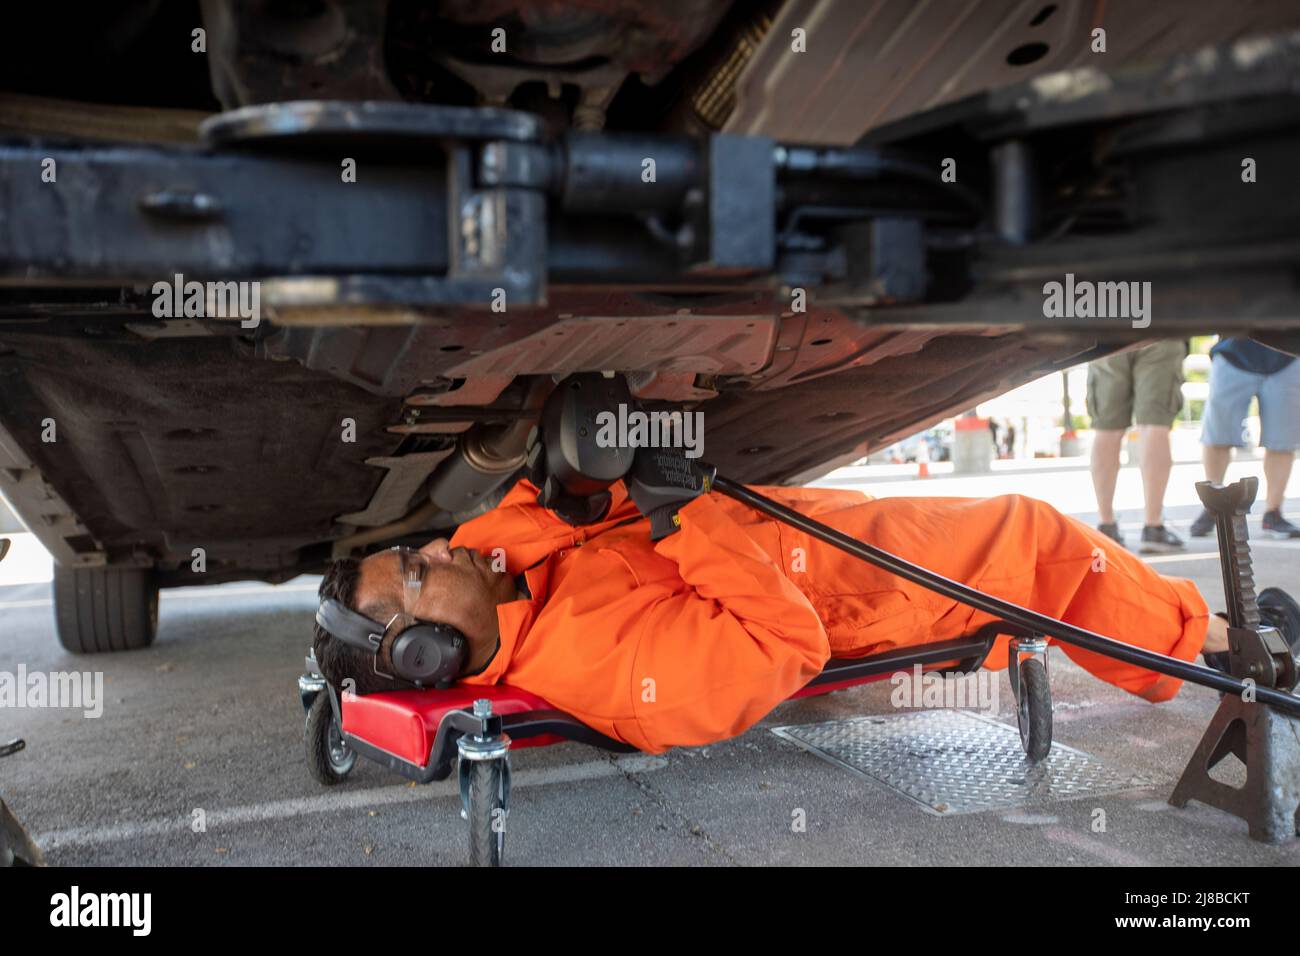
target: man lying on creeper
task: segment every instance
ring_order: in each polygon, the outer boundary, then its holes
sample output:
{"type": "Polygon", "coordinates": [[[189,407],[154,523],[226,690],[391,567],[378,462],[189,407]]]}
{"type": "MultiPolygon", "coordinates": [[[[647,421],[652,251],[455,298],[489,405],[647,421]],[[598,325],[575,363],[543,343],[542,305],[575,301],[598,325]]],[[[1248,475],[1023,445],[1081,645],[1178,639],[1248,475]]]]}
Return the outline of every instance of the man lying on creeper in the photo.
{"type": "MultiPolygon", "coordinates": [[[[391,642],[411,622],[436,622],[463,636],[465,651],[458,681],[469,686],[503,683],[529,691],[602,733],[651,753],[714,742],[741,734],[819,673],[831,657],[850,658],[958,638],[993,620],[987,615],[884,571],[707,489],[712,475],[678,453],[640,448],[603,519],[575,527],[537,503],[538,487],[521,479],[496,508],[417,550],[398,548],[332,564],[319,593],[384,625],[377,655],[345,644],[317,625],[313,649],[322,673],[338,689],[350,678],[357,695],[411,687],[392,675],[391,642]]],[[[899,498],[875,500],[853,491],[762,486],[758,491],[822,523],[990,595],[1158,653],[1227,670],[1227,622],[1213,615],[1191,581],[1161,575],[1112,540],[1042,502],[1014,494],[985,499],[899,498]]],[[[1066,644],[1063,651],[1093,675],[1154,703],[1177,694],[1182,681],[1066,644]]],[[[1280,631],[1294,652],[1300,644],[1300,605],[1278,588],[1259,594],[1261,618],[1280,631]]],[[[1006,667],[1006,641],[999,641],[984,666],[1006,667]]]]}

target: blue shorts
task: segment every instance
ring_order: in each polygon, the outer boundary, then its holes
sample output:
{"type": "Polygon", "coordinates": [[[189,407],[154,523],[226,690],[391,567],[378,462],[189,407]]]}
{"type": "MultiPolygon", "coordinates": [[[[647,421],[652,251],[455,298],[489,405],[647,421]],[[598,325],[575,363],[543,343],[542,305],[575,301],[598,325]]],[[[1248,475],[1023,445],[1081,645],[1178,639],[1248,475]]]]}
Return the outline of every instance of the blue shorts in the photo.
{"type": "Polygon", "coordinates": [[[1206,445],[1239,447],[1245,445],[1245,422],[1252,398],[1258,397],[1261,423],[1261,446],[1270,451],[1293,451],[1300,446],[1300,360],[1295,361],[1277,373],[1266,375],[1243,371],[1219,354],[1212,359],[1209,383],[1209,397],[1204,414],[1201,442],[1206,445]]]}

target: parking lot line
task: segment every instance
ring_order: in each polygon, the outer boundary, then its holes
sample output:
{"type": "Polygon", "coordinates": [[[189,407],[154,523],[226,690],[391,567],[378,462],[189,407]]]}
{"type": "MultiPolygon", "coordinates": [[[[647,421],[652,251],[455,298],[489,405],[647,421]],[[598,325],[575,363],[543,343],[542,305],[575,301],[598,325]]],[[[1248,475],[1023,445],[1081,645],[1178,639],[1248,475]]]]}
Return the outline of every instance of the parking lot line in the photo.
{"type": "MultiPolygon", "coordinates": [[[[453,778],[424,786],[388,785],[352,791],[333,792],[312,797],[294,798],[206,811],[206,831],[245,824],[289,819],[310,814],[364,809],[380,806],[459,796],[458,782],[453,778]]],[[[71,846],[90,846],[186,832],[192,829],[192,817],[188,811],[183,815],[162,817],[104,827],[79,827],[46,832],[35,837],[37,843],[44,851],[71,846]]],[[[667,768],[668,760],[664,757],[639,754],[513,773],[511,783],[512,789],[576,782],[650,772],[667,768]]]]}
{"type": "MultiPolygon", "coordinates": [[[[276,595],[291,592],[306,592],[317,593],[318,584],[304,584],[302,585],[255,585],[235,588],[207,587],[194,587],[160,590],[160,600],[164,601],[210,599],[223,599],[230,596],[241,595],[276,595]]],[[[48,606],[52,606],[52,598],[44,598],[7,602],[0,602],[0,609],[15,609],[48,606]]]]}

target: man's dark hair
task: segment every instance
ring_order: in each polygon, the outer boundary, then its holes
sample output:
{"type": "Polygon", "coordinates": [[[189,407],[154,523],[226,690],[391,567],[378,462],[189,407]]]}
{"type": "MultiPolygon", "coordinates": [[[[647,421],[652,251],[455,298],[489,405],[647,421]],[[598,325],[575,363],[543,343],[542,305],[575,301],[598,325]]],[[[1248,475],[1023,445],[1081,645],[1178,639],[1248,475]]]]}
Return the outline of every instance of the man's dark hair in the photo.
{"type": "MultiPolygon", "coordinates": [[[[360,649],[348,645],[329,634],[317,623],[314,628],[313,649],[317,664],[327,681],[338,691],[342,692],[344,679],[355,682],[351,689],[358,695],[399,689],[406,685],[375,674],[376,657],[360,649]]],[[[331,598],[355,610],[356,591],[360,580],[360,562],[354,558],[345,558],[332,563],[324,575],[318,592],[320,600],[331,598]]],[[[380,663],[380,670],[386,669],[380,663]]]]}

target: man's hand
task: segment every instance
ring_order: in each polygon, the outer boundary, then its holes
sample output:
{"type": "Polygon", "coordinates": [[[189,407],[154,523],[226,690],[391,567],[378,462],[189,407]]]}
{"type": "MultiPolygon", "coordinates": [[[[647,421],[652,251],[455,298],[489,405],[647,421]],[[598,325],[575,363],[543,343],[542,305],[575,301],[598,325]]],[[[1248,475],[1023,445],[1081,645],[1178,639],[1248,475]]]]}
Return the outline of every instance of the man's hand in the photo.
{"type": "Polygon", "coordinates": [[[685,457],[682,449],[664,448],[640,448],[636,452],[632,468],[624,480],[629,494],[639,511],[651,521],[651,540],[658,540],[678,530],[680,522],[677,512],[686,503],[711,490],[716,471],[713,467],[685,457]]]}

